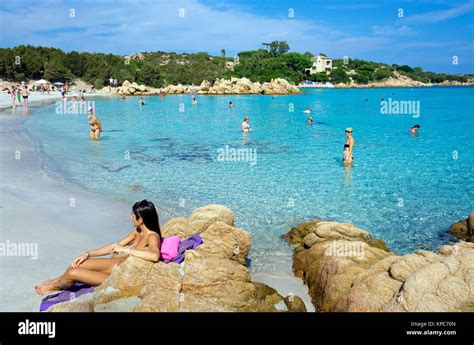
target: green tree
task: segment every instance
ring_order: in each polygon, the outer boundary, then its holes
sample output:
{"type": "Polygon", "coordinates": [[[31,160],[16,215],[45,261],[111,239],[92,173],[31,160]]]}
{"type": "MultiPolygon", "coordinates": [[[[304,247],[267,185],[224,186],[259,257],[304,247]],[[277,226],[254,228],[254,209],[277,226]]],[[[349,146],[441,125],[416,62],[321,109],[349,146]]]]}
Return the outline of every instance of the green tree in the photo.
{"type": "Polygon", "coordinates": [[[360,84],[367,84],[371,79],[371,75],[370,71],[367,71],[361,70],[353,77],[354,81],[355,81],[360,84]]]}
{"type": "Polygon", "coordinates": [[[339,69],[333,69],[330,74],[330,78],[333,84],[334,83],[336,84],[341,83],[346,83],[346,84],[350,82],[350,78],[347,75],[343,70],[338,68],[339,69]]]}
{"type": "Polygon", "coordinates": [[[373,78],[376,80],[382,80],[390,77],[392,74],[389,70],[385,69],[377,69],[373,74],[373,78]]]}
{"type": "Polygon", "coordinates": [[[57,60],[50,60],[47,64],[44,71],[44,78],[51,81],[52,82],[60,81],[61,82],[70,82],[73,78],[74,77],[70,71],[63,65],[57,60]]]}
{"type": "Polygon", "coordinates": [[[77,77],[82,77],[84,74],[86,70],[86,59],[84,55],[79,53],[75,51],[73,51],[67,54],[66,55],[65,64],[68,69],[77,77]]]}
{"type": "Polygon", "coordinates": [[[154,86],[155,87],[159,87],[160,85],[160,75],[159,71],[157,67],[149,64],[144,64],[140,71],[137,74],[137,81],[146,85],[154,86]]]}
{"type": "Polygon", "coordinates": [[[324,83],[328,81],[329,80],[329,76],[324,72],[322,72],[318,73],[311,74],[308,76],[308,80],[315,82],[322,82],[324,83]]]}
{"type": "Polygon", "coordinates": [[[274,57],[278,57],[288,52],[290,48],[287,42],[285,41],[273,41],[268,45],[269,53],[274,57]]]}
{"type": "Polygon", "coordinates": [[[412,72],[414,71],[410,66],[406,65],[401,65],[403,66],[398,66],[397,69],[398,71],[407,72],[412,72]]]}

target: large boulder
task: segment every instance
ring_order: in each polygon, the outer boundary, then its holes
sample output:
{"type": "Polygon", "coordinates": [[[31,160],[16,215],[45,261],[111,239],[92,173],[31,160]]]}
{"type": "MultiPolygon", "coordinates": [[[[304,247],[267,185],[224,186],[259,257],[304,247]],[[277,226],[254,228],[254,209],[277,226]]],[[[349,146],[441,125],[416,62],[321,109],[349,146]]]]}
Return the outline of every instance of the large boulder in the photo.
{"type": "Polygon", "coordinates": [[[294,250],[293,269],[296,275],[302,278],[308,286],[313,303],[317,309],[324,312],[335,311],[366,311],[370,312],[415,311],[439,312],[472,311],[474,307],[474,244],[463,242],[450,246],[442,246],[438,254],[420,249],[413,254],[400,256],[390,251],[382,241],[373,239],[368,232],[349,224],[322,221],[318,220],[302,224],[290,231],[285,237],[289,242],[297,245],[294,250]]]}
{"type": "Polygon", "coordinates": [[[220,222],[232,226],[234,225],[234,213],[228,207],[221,205],[211,204],[195,209],[188,218],[182,217],[173,218],[164,225],[161,229],[162,234],[164,237],[168,237],[178,235],[182,240],[193,234],[202,232],[209,228],[214,222],[220,222]]]}
{"type": "MultiPolygon", "coordinates": [[[[95,312],[128,311],[147,312],[227,312],[232,311],[251,312],[275,312],[281,310],[282,296],[274,289],[264,284],[252,282],[250,273],[246,265],[246,260],[250,247],[250,234],[246,231],[234,227],[234,213],[223,205],[208,205],[197,209],[187,218],[181,217],[170,220],[162,229],[164,236],[178,235],[183,238],[198,230],[204,242],[194,250],[187,250],[185,259],[181,264],[160,262],[154,263],[130,256],[121,264],[113,268],[109,277],[91,293],[70,301],[58,304],[47,310],[54,312],[95,312]]],[[[288,311],[303,311],[297,296],[287,296],[288,311]]]]}
{"type": "Polygon", "coordinates": [[[218,257],[237,261],[243,265],[250,250],[250,242],[251,238],[248,232],[231,226],[219,221],[214,223],[201,233],[201,237],[203,238],[203,244],[196,248],[197,253],[207,256],[218,257]]]}
{"type": "Polygon", "coordinates": [[[233,226],[235,217],[233,212],[225,206],[221,205],[212,204],[206,206],[195,209],[191,214],[188,219],[191,227],[193,228],[195,232],[199,233],[208,228],[212,224],[217,221],[220,221],[228,225],[233,226]]]}
{"type": "Polygon", "coordinates": [[[459,240],[462,240],[470,242],[474,242],[474,212],[470,212],[467,219],[460,220],[460,221],[451,225],[449,231],[451,234],[459,240]]]}
{"type": "Polygon", "coordinates": [[[209,82],[207,80],[203,80],[199,88],[198,93],[199,94],[206,94],[209,90],[211,86],[209,82]]]}

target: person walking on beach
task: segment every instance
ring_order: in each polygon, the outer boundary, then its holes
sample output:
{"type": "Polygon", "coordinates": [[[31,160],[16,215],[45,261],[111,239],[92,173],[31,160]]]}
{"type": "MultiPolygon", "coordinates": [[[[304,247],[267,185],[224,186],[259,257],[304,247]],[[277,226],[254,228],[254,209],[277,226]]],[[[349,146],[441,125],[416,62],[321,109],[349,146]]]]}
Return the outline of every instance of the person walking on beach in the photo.
{"type": "Polygon", "coordinates": [[[22,92],[23,101],[23,105],[26,109],[28,106],[28,101],[29,91],[27,85],[24,85],[22,92]]]}
{"type": "Polygon", "coordinates": [[[114,267],[124,262],[127,257],[133,256],[151,262],[158,262],[160,258],[160,251],[162,238],[157,211],[153,203],[147,200],[143,200],[134,204],[132,208],[131,217],[134,228],[128,235],[117,242],[85,253],[74,259],[72,263],[61,276],[54,279],[47,280],[35,287],[36,294],[45,295],[55,291],[59,291],[72,286],[76,282],[83,283],[92,286],[98,286],[110,275],[114,267]],[[95,258],[101,256],[112,255],[112,257],[106,258],[95,258]]]}
{"type": "Polygon", "coordinates": [[[12,107],[15,108],[16,106],[17,90],[18,89],[14,86],[13,85],[11,92],[12,103],[12,107]]]}
{"type": "Polygon", "coordinates": [[[77,114],[77,100],[76,96],[73,96],[71,103],[72,101],[72,110],[74,114],[77,114]]]}
{"type": "Polygon", "coordinates": [[[19,105],[21,105],[21,86],[18,86],[16,89],[16,97],[18,101],[19,105]]]}
{"type": "Polygon", "coordinates": [[[99,140],[100,138],[100,133],[103,130],[102,125],[100,121],[95,114],[91,111],[88,112],[89,117],[90,133],[90,139],[93,140],[99,140]]]}
{"type": "Polygon", "coordinates": [[[251,131],[251,129],[249,123],[249,117],[247,116],[246,115],[242,123],[242,130],[243,132],[247,132],[251,131]]]}
{"type": "Polygon", "coordinates": [[[355,144],[355,142],[352,135],[353,131],[353,129],[349,127],[345,131],[346,137],[346,141],[344,145],[343,160],[343,164],[347,166],[352,164],[354,159],[353,154],[353,148],[355,144]]]}

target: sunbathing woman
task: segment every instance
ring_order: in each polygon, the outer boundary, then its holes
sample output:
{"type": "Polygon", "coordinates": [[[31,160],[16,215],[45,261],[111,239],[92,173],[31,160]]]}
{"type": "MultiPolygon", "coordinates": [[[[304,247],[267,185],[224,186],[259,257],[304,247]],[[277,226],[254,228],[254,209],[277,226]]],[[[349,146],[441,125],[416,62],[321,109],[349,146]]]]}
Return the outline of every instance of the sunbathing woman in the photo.
{"type": "Polygon", "coordinates": [[[116,243],[108,245],[81,255],[74,259],[70,267],[60,276],[54,279],[45,281],[40,285],[35,287],[36,293],[43,295],[72,286],[75,282],[79,282],[94,286],[100,285],[111,273],[112,269],[117,265],[121,264],[129,256],[134,256],[146,260],[154,262],[158,262],[160,257],[161,237],[158,215],[153,203],[147,200],[143,200],[134,204],[132,210],[131,218],[135,229],[127,236],[116,243]],[[119,256],[108,258],[92,258],[112,254],[119,254],[119,256]]]}
{"type": "Polygon", "coordinates": [[[100,132],[102,132],[102,127],[101,123],[97,117],[98,116],[94,115],[92,111],[89,111],[88,115],[89,115],[90,135],[90,139],[95,140],[101,139],[100,138],[100,132]]]}

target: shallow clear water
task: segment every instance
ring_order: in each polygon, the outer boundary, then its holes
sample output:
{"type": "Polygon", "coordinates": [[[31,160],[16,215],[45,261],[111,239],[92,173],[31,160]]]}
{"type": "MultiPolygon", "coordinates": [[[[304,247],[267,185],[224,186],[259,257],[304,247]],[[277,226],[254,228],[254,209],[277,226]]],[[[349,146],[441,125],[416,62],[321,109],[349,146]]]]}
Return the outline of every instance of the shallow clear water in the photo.
{"type": "Polygon", "coordinates": [[[340,89],[308,90],[306,95],[278,96],[197,96],[198,105],[191,105],[191,96],[146,97],[146,106],[139,107],[137,96],[126,99],[112,98],[95,100],[96,112],[105,129],[99,142],[91,142],[88,137],[88,120],[86,115],[55,114],[56,105],[42,106],[26,123],[27,130],[41,142],[44,153],[52,159],[67,178],[92,190],[133,201],[145,198],[152,200],[169,216],[186,215],[194,208],[211,203],[226,204],[236,212],[238,227],[249,230],[253,235],[251,258],[253,269],[277,270],[280,256],[290,260],[290,249],[279,237],[293,226],[311,219],[318,218],[353,223],[385,241],[392,250],[405,254],[420,248],[433,249],[452,240],[446,233],[448,226],[474,210],[474,88],[421,88],[417,89],[340,89]],[[385,115],[380,112],[380,99],[420,101],[420,117],[415,119],[410,115],[385,115]],[[256,165],[251,162],[220,161],[217,153],[226,147],[256,149],[256,165]],[[343,145],[345,140],[344,128],[353,126],[356,145],[354,149],[355,163],[352,168],[344,168],[341,163],[343,145]],[[318,123],[312,126],[306,124],[303,110],[309,106],[314,109],[313,116],[318,123]],[[251,133],[246,135],[241,132],[240,125],[245,114],[250,114],[251,133]],[[420,136],[409,136],[408,129],[415,123],[421,124],[420,136]],[[226,106],[231,99],[236,104],[232,110],[226,106]]]}

